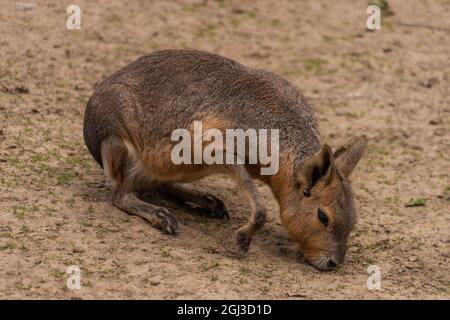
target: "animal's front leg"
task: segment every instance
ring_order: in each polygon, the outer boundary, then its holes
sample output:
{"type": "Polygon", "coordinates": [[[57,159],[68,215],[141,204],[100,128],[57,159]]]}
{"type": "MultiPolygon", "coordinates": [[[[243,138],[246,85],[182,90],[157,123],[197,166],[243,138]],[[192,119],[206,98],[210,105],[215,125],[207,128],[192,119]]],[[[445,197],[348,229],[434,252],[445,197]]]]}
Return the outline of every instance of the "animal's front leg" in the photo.
{"type": "Polygon", "coordinates": [[[248,251],[251,240],[254,234],[266,223],[267,211],[264,205],[263,205],[261,197],[252,179],[243,165],[233,165],[227,166],[227,170],[237,181],[241,189],[248,199],[251,205],[250,215],[247,223],[236,231],[236,245],[239,253],[242,255],[248,251]]]}

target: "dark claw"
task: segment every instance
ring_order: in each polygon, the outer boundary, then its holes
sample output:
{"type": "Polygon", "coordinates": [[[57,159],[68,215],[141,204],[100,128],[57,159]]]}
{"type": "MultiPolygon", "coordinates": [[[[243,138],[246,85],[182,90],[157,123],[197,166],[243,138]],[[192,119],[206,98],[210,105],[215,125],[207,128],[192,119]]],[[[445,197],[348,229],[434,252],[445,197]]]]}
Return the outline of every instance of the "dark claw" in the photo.
{"type": "Polygon", "coordinates": [[[207,205],[209,208],[211,212],[210,213],[212,217],[220,219],[230,219],[229,214],[224,204],[221,200],[216,197],[212,195],[206,195],[205,198],[207,205]]]}
{"type": "Polygon", "coordinates": [[[242,256],[246,254],[248,252],[251,240],[251,238],[246,234],[248,233],[238,231],[236,235],[236,242],[238,253],[242,256]]]}
{"type": "Polygon", "coordinates": [[[168,234],[177,235],[179,234],[179,229],[177,221],[175,217],[171,214],[170,214],[168,210],[164,208],[161,208],[157,210],[156,214],[159,220],[161,230],[166,233],[168,234]]]}

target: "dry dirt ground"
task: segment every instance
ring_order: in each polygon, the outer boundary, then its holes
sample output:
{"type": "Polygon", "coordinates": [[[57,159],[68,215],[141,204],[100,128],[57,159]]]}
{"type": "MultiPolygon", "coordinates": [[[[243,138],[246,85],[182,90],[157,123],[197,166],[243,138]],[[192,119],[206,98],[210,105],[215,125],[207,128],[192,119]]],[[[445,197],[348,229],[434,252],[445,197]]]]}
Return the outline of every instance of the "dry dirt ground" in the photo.
{"type": "Polygon", "coordinates": [[[76,0],[82,11],[81,30],[66,30],[66,1],[0,0],[0,298],[15,298],[132,298],[220,298],[237,299],[257,298],[296,299],[450,298],[449,265],[450,197],[450,0],[390,1],[393,15],[385,16],[382,30],[371,32],[365,30],[367,1],[226,1],[98,1],[76,0]],[[319,120],[322,140],[336,147],[359,133],[370,137],[369,149],[352,177],[359,217],[357,226],[350,238],[346,262],[335,272],[321,272],[308,265],[279,223],[278,206],[267,187],[259,185],[270,213],[270,221],[255,237],[247,259],[239,260],[229,254],[225,245],[231,242],[233,233],[246,219],[248,207],[234,183],[224,176],[212,177],[197,183],[196,187],[209,191],[223,199],[231,213],[231,221],[211,220],[162,198],[156,198],[176,215],[181,225],[180,237],[165,236],[138,218],[129,216],[110,205],[110,189],[99,167],[87,152],[82,137],[82,121],[86,102],[95,84],[114,71],[142,55],[161,48],[202,48],[235,59],[249,66],[268,69],[289,79],[308,97],[319,120]],[[77,264],[81,270],[81,289],[72,291],[66,288],[66,267],[77,264]],[[368,265],[378,265],[381,271],[381,290],[369,290],[366,285],[368,265]],[[411,200],[422,206],[405,207],[411,200]]]}

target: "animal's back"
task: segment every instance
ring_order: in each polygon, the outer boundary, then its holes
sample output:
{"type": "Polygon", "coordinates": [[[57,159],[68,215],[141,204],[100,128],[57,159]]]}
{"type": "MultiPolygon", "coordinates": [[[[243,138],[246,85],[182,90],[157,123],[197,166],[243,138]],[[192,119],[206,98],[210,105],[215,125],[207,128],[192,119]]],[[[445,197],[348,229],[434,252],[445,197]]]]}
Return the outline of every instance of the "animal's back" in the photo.
{"type": "Polygon", "coordinates": [[[137,144],[148,145],[169,138],[176,128],[187,128],[195,120],[203,120],[211,117],[225,120],[229,127],[263,129],[280,128],[280,149],[287,146],[306,156],[319,148],[316,122],[307,102],[289,82],[271,73],[246,67],[234,61],[217,55],[195,50],[165,50],[150,54],[140,58],[110,76],[98,85],[86,108],[84,131],[86,144],[96,160],[101,164],[101,142],[112,135],[125,137],[137,144]]]}

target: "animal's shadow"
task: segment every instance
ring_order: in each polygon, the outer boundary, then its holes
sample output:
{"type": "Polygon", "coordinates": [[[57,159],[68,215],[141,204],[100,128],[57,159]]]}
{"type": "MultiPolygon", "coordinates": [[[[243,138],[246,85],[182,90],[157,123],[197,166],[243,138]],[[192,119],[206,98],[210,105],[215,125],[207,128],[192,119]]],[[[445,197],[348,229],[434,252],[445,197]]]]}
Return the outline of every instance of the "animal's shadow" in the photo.
{"type": "MultiPolygon", "coordinates": [[[[241,226],[247,222],[247,215],[248,209],[243,210],[243,207],[230,202],[227,196],[222,190],[208,186],[208,189],[225,203],[230,215],[230,220],[219,219],[211,216],[210,211],[179,200],[156,189],[152,190],[143,190],[136,193],[139,198],[143,201],[167,208],[170,211],[175,212],[178,220],[181,225],[189,221],[189,227],[195,229],[196,232],[200,232],[211,238],[211,242],[215,242],[218,247],[218,251],[225,255],[234,257],[240,259],[244,257],[238,255],[234,247],[234,232],[241,226]],[[194,223],[199,220],[204,222],[206,218],[209,222],[208,225],[213,224],[220,225],[220,232],[215,228],[209,228],[202,223],[194,223]]],[[[257,248],[257,251],[264,252],[264,255],[273,256],[291,261],[296,260],[302,263],[307,264],[306,260],[286,233],[281,225],[277,224],[274,219],[269,219],[264,227],[258,231],[251,245],[250,251],[247,257],[257,248]]],[[[203,188],[195,188],[200,190],[203,188]]]]}
{"type": "MultiPolygon", "coordinates": [[[[234,232],[241,226],[247,222],[248,209],[241,202],[237,202],[230,201],[229,196],[220,188],[208,185],[208,190],[224,202],[230,215],[230,220],[219,219],[212,217],[207,209],[200,208],[193,205],[177,199],[156,189],[139,190],[135,192],[136,196],[147,203],[166,208],[175,215],[183,232],[184,226],[189,225],[190,232],[201,233],[210,239],[210,243],[209,247],[216,247],[215,253],[238,259],[253,259],[255,251],[261,253],[266,257],[275,257],[282,260],[304,264],[308,264],[293,242],[286,233],[281,225],[269,218],[265,226],[257,232],[251,244],[249,253],[244,257],[238,255],[234,245],[234,232]]],[[[111,188],[104,182],[95,182],[83,187],[81,191],[84,198],[91,201],[111,203],[111,188]]],[[[182,241],[176,244],[192,248],[188,242],[182,241]]],[[[201,190],[203,188],[194,186],[194,188],[201,190]]],[[[142,223],[147,223],[143,218],[142,223]]],[[[269,213],[269,217],[274,216],[269,213]]]]}

